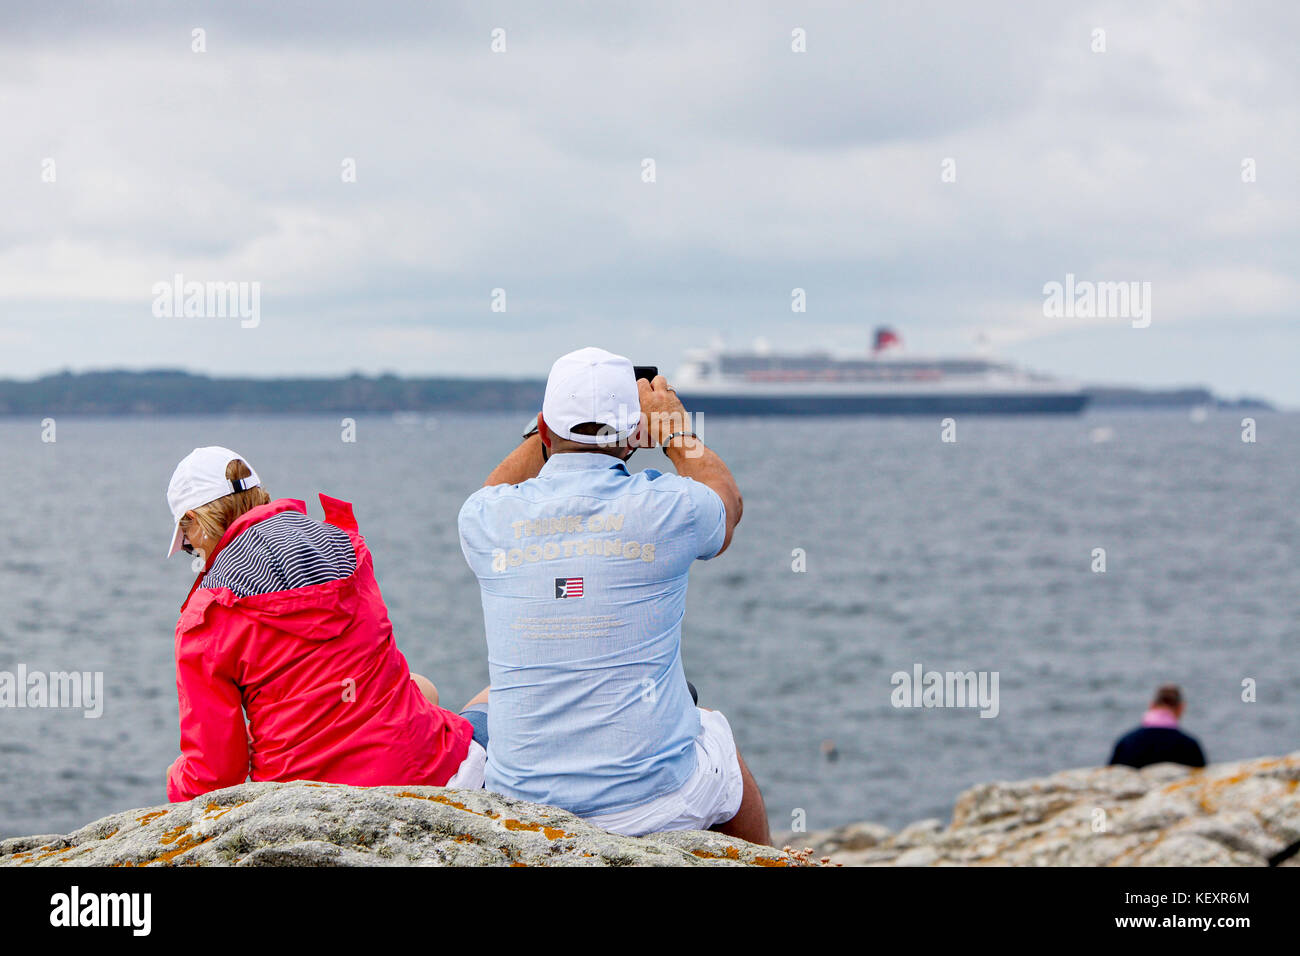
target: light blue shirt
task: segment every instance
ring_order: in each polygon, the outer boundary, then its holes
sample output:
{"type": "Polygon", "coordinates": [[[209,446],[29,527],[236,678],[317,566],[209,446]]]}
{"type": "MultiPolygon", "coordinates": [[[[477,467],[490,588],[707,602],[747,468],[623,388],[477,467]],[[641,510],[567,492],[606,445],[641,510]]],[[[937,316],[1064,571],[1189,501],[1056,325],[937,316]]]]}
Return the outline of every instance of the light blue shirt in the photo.
{"type": "Polygon", "coordinates": [[[681,787],[696,769],[694,743],[701,725],[682,670],[680,642],[689,567],[694,560],[714,557],[722,547],[726,531],[725,508],[718,494],[700,482],[648,469],[632,475],[621,462],[601,453],[553,454],[536,478],[518,484],[485,487],[467,499],[458,516],[462,549],[481,586],[491,681],[486,787],[491,791],[588,815],[635,807],[681,787]]]}

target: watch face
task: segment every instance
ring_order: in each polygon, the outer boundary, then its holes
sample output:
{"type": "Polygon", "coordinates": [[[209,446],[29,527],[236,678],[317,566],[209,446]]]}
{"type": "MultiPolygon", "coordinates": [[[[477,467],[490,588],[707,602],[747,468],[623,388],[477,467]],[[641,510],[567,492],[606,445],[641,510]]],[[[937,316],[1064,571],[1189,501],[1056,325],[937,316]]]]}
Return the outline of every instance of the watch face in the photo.
{"type": "Polygon", "coordinates": [[[537,415],[533,415],[527,422],[523,431],[521,437],[526,438],[538,431],[537,415]]]}

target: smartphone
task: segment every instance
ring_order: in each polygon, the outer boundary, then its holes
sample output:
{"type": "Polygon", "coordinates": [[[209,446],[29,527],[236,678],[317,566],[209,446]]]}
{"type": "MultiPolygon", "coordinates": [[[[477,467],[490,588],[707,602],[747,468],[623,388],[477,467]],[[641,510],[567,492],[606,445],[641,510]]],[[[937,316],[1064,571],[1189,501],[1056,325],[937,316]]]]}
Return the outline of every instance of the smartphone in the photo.
{"type": "Polygon", "coordinates": [[[659,373],[657,366],[634,366],[634,375],[637,380],[643,379],[650,383],[659,373]]]}

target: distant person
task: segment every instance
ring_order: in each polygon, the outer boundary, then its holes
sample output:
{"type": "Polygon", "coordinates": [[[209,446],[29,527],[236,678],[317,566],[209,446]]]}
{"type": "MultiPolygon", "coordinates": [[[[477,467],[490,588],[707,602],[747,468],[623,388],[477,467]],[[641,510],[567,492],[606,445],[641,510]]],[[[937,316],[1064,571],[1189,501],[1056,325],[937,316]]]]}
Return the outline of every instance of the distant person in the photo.
{"type": "Polygon", "coordinates": [[[481,586],[491,680],[490,689],[466,706],[466,713],[488,729],[486,788],[507,796],[564,808],[605,829],[628,835],[710,828],[760,844],[771,843],[762,795],[738,752],[730,725],[722,714],[695,706],[683,671],[680,640],[690,566],[726,551],[741,515],[742,499],[729,468],[688,429],[682,403],[662,376],[638,380],[628,359],[591,347],[563,356],[552,365],[538,422],[460,509],[459,528],[463,551],[481,586]],[[643,443],[660,445],[678,473],[630,472],[625,463],[640,441],[643,416],[650,424],[643,443]]]}
{"type": "Polygon", "coordinates": [[[1110,761],[1110,765],[1125,765],[1137,768],[1163,762],[1168,762],[1203,768],[1207,763],[1198,741],[1178,728],[1185,706],[1180,688],[1172,683],[1159,687],[1139,727],[1127,733],[1117,741],[1110,761]]]}
{"type": "Polygon", "coordinates": [[[473,728],[467,720],[438,706],[437,689],[424,676],[412,675],[395,641],[369,553],[348,503],[320,495],[326,523],[309,518],[302,500],[271,500],[254,471],[235,453],[219,446],[194,449],[176,468],[166,494],[173,518],[169,557],[181,550],[200,556],[204,564],[181,610],[175,642],[182,753],[167,771],[168,799],[176,802],[246,781],[308,780],[361,785],[447,785],[464,767],[480,776],[487,752],[472,740],[473,728]]]}

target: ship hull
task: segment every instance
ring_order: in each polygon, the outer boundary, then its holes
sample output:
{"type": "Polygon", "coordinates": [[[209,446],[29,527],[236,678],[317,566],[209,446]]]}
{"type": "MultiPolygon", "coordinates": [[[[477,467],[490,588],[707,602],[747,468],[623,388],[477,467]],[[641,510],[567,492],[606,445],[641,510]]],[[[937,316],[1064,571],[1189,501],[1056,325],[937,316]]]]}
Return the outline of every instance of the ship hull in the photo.
{"type": "Polygon", "coordinates": [[[745,415],[1012,415],[1079,414],[1087,403],[1087,395],[1082,393],[899,394],[781,395],[729,395],[703,392],[694,394],[683,388],[681,398],[688,411],[709,414],[745,415]]]}

